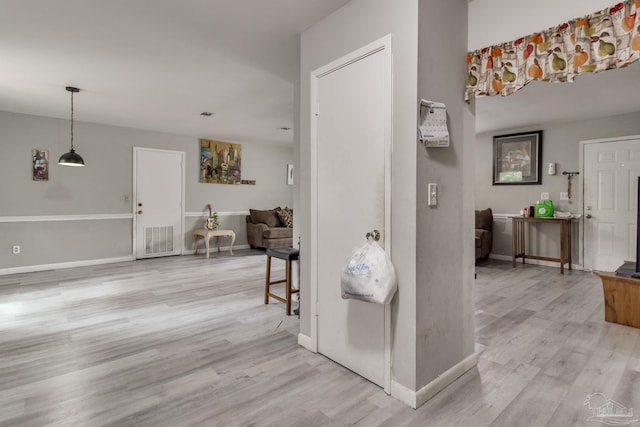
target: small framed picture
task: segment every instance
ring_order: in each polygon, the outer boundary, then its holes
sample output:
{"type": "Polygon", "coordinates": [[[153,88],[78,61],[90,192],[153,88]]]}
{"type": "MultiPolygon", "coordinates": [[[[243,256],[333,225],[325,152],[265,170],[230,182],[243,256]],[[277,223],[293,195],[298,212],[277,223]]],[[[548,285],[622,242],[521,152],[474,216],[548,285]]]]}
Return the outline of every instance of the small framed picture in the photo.
{"type": "Polygon", "coordinates": [[[32,179],[35,181],[48,181],[49,173],[49,155],[48,150],[44,149],[32,149],[32,179]]]}
{"type": "Polygon", "coordinates": [[[541,177],[542,135],[542,131],[529,132],[496,136],[493,139],[493,185],[514,185],[541,184],[541,177]]]}
{"type": "Polygon", "coordinates": [[[294,183],[294,165],[292,164],[287,164],[287,184],[289,185],[293,185],[294,183]]]}

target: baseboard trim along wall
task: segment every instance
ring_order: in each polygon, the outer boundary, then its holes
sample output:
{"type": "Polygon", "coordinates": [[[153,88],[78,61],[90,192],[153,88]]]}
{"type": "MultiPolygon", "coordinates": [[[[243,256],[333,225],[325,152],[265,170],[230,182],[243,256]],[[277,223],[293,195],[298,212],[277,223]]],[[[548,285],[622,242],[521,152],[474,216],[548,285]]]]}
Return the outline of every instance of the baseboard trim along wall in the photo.
{"type": "Polygon", "coordinates": [[[4,268],[0,269],[0,275],[4,275],[25,273],[68,268],[78,267],[107,264],[113,263],[130,261],[134,260],[133,255],[113,258],[87,260],[48,264],[35,265],[16,267],[4,268]]]}
{"type": "MultiPolygon", "coordinates": [[[[528,264],[537,265],[560,268],[559,262],[548,261],[532,259],[527,259],[526,262],[528,264]]],[[[507,261],[511,262],[513,257],[509,255],[491,254],[490,253],[489,258],[503,261],[507,261]]],[[[572,262],[572,269],[581,271],[584,270],[583,266],[572,262]]],[[[518,264],[522,264],[521,259],[516,259],[516,269],[518,264]]]]}
{"type": "Polygon", "coordinates": [[[392,380],[391,389],[391,396],[401,401],[414,409],[418,408],[466,372],[476,366],[477,361],[475,353],[469,356],[440,375],[435,379],[417,391],[413,391],[402,385],[392,380]]]}
{"type": "Polygon", "coordinates": [[[314,348],[313,350],[312,342],[310,337],[299,332],[298,337],[298,344],[306,349],[310,351],[315,352],[314,348]]]}

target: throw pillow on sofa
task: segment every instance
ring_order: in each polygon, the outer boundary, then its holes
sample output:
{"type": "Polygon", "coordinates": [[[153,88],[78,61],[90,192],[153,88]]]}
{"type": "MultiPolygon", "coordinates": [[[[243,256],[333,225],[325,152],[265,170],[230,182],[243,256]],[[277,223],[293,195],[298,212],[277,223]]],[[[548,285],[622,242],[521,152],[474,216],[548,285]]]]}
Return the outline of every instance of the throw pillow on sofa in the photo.
{"type": "Polygon", "coordinates": [[[292,210],[288,209],[290,208],[285,207],[284,209],[278,209],[277,208],[276,213],[283,225],[288,228],[292,228],[293,226],[292,210]]]}
{"type": "Polygon", "coordinates": [[[275,210],[260,210],[250,209],[251,221],[255,223],[263,223],[270,227],[280,227],[281,223],[275,210]]]}

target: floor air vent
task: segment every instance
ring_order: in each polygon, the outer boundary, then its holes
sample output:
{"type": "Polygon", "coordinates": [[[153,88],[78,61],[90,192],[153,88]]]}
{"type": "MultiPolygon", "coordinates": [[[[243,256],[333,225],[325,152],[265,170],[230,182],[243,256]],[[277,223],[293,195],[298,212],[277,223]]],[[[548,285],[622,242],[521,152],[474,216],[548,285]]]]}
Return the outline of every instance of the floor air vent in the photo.
{"type": "Polygon", "coordinates": [[[161,227],[147,227],[144,229],[145,247],[145,255],[161,254],[168,253],[173,253],[174,249],[173,242],[173,226],[163,226],[161,227]]]}

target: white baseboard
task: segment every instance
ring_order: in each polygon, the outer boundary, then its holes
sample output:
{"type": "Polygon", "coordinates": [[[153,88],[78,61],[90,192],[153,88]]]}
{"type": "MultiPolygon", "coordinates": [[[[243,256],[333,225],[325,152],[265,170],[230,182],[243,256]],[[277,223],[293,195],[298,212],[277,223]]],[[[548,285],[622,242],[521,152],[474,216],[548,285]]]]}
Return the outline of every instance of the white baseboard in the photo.
{"type": "Polygon", "coordinates": [[[402,385],[392,380],[391,389],[391,395],[395,398],[415,409],[422,405],[470,369],[476,366],[477,361],[475,353],[469,356],[440,375],[435,379],[417,391],[413,391],[402,385]]]}
{"type": "Polygon", "coordinates": [[[310,351],[315,352],[314,348],[313,350],[312,342],[310,337],[299,332],[298,337],[298,344],[303,347],[310,351]]]}
{"type": "Polygon", "coordinates": [[[127,256],[113,258],[86,260],[59,263],[35,265],[19,267],[4,268],[0,270],[0,275],[4,275],[25,273],[68,268],[115,263],[135,260],[132,254],[127,256]]]}
{"type": "MultiPolygon", "coordinates": [[[[559,262],[555,262],[542,260],[531,259],[527,259],[526,263],[534,265],[538,265],[552,267],[560,268],[559,262]]],[[[508,255],[489,254],[489,258],[499,260],[512,262],[512,256],[508,255]]],[[[585,269],[580,264],[572,263],[572,269],[581,271],[585,269]]],[[[515,261],[521,264],[522,262],[520,258],[515,261]]]]}

